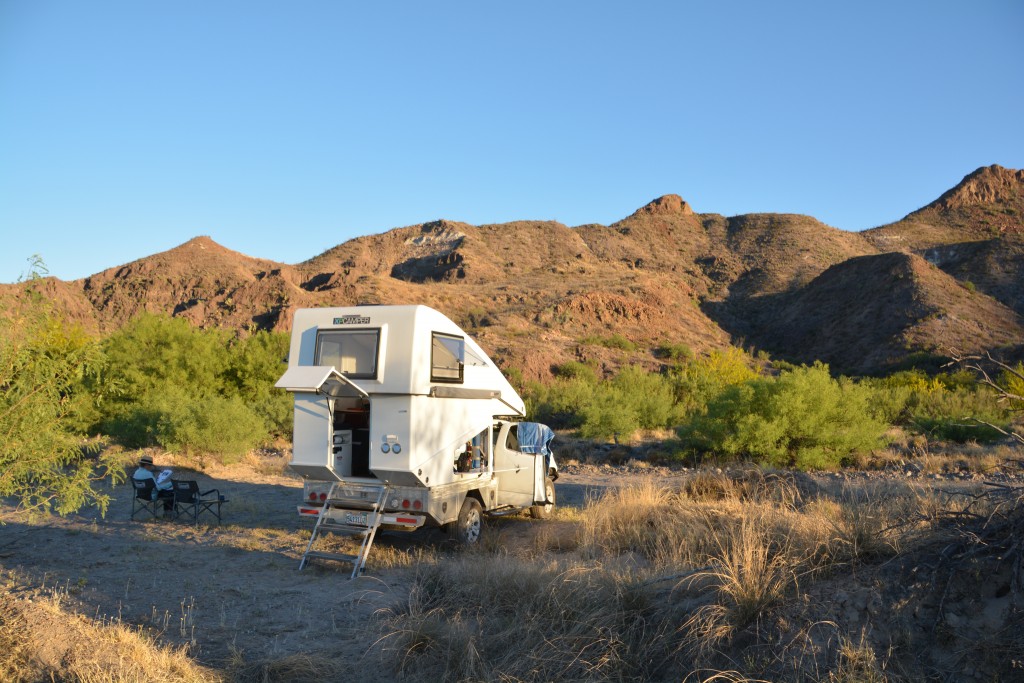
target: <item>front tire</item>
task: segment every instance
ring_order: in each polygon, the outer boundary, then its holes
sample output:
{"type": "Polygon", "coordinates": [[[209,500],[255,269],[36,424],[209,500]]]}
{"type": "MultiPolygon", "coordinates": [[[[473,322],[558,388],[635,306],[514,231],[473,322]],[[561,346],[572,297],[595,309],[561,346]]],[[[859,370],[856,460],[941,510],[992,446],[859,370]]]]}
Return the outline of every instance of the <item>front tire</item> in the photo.
{"type": "Polygon", "coordinates": [[[478,500],[467,496],[461,508],[453,530],[453,535],[456,541],[463,545],[474,545],[479,541],[482,531],[483,522],[482,507],[478,500]]]}
{"type": "Polygon", "coordinates": [[[530,513],[532,518],[539,519],[546,519],[550,517],[553,511],[555,504],[555,490],[553,481],[550,477],[545,479],[545,496],[548,502],[543,505],[535,505],[530,507],[530,513]]]}

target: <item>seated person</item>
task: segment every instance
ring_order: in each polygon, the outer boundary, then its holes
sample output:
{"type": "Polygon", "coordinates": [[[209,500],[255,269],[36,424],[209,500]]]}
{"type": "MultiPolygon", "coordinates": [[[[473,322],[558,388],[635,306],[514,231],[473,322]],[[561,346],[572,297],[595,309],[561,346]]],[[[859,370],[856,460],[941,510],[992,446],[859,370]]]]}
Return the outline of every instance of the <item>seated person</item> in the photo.
{"type": "Polygon", "coordinates": [[[132,474],[133,479],[142,481],[153,478],[155,498],[163,501],[164,517],[170,517],[173,512],[174,495],[171,471],[167,470],[160,472],[159,476],[154,474],[155,467],[152,457],[144,454],[139,461],[139,468],[132,474]]]}

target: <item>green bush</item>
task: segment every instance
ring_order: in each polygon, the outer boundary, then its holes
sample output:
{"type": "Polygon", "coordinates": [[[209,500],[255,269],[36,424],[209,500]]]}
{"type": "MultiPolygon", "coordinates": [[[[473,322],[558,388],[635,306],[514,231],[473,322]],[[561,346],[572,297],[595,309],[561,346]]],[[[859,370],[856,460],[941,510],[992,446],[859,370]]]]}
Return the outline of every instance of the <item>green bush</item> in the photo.
{"type": "Polygon", "coordinates": [[[684,344],[663,343],[654,349],[654,356],[664,359],[677,364],[691,361],[696,357],[690,347],[684,344]]]}
{"type": "Polygon", "coordinates": [[[760,378],[730,386],[708,405],[706,413],[695,416],[678,431],[684,444],[705,452],[713,452],[733,457],[750,457],[763,464],[779,467],[793,466],[802,469],[820,469],[836,467],[853,452],[871,449],[879,445],[887,425],[874,415],[870,405],[872,391],[845,378],[836,381],[830,376],[827,366],[818,363],[809,367],[802,367],[783,373],[777,378],[760,378]]]}
{"type": "Polygon", "coordinates": [[[970,373],[963,371],[930,375],[920,370],[899,371],[885,378],[865,381],[872,389],[872,406],[877,415],[888,422],[901,425],[934,438],[959,442],[996,440],[1003,437],[998,429],[982,424],[986,422],[1004,429],[1009,425],[1009,413],[999,404],[993,391],[977,383],[970,373]]]}
{"type": "Polygon", "coordinates": [[[616,333],[609,337],[601,337],[593,335],[585,337],[579,341],[581,344],[599,346],[627,351],[635,351],[636,345],[620,333],[616,333]]]}
{"type": "Polygon", "coordinates": [[[756,378],[759,374],[753,367],[753,360],[739,348],[730,347],[724,350],[715,350],[690,362],[677,365],[669,373],[674,395],[674,401],[686,415],[705,411],[705,406],[716,398],[728,387],[738,385],[756,378]]]}
{"type": "Polygon", "coordinates": [[[223,330],[199,330],[182,319],[147,314],[139,317],[105,340],[104,345],[108,364],[93,388],[99,398],[96,421],[105,432],[134,447],[156,444],[192,453],[211,452],[227,462],[273,436],[290,436],[292,416],[291,396],[272,387],[285,368],[288,341],[286,335],[258,332],[242,340],[223,330]]]}
{"type": "Polygon", "coordinates": [[[551,384],[531,383],[524,392],[524,398],[527,408],[527,412],[532,418],[545,423],[555,428],[574,429],[582,425],[584,409],[593,399],[598,383],[596,377],[591,381],[581,378],[575,377],[567,379],[556,379],[551,384]]]}
{"type": "Polygon", "coordinates": [[[997,427],[1004,430],[1010,426],[1009,412],[1000,404],[994,392],[984,389],[958,389],[951,391],[947,390],[914,396],[911,408],[912,414],[911,423],[914,428],[934,438],[963,443],[970,441],[982,442],[995,441],[1004,437],[997,427]]]}
{"type": "Polygon", "coordinates": [[[155,436],[162,447],[194,455],[213,454],[226,464],[235,461],[266,438],[267,424],[251,408],[248,403],[236,397],[210,396],[197,400],[180,391],[168,393],[161,398],[160,413],[155,436]]]}
{"type": "Polygon", "coordinates": [[[289,348],[289,338],[287,334],[259,331],[246,338],[238,340],[229,347],[227,365],[224,370],[224,396],[236,397],[249,406],[275,436],[290,436],[292,430],[293,412],[293,396],[273,386],[287,368],[286,359],[289,348]]]}
{"type": "Polygon", "coordinates": [[[660,374],[647,372],[636,366],[626,366],[615,378],[605,381],[599,380],[591,367],[578,363],[569,363],[558,369],[559,377],[547,385],[536,383],[530,385],[524,394],[530,416],[554,427],[576,429],[583,438],[609,439],[617,434],[626,439],[639,429],[658,429],[671,427],[678,421],[680,414],[676,406],[671,382],[660,374]]]}
{"type": "Polygon", "coordinates": [[[83,450],[81,437],[75,427],[90,404],[82,382],[103,368],[104,359],[98,343],[81,330],[58,319],[30,283],[0,316],[0,485],[0,497],[13,498],[21,507],[38,512],[71,513],[92,502],[105,512],[110,497],[93,488],[93,482],[100,476],[118,472],[112,457],[93,458],[83,450]]]}

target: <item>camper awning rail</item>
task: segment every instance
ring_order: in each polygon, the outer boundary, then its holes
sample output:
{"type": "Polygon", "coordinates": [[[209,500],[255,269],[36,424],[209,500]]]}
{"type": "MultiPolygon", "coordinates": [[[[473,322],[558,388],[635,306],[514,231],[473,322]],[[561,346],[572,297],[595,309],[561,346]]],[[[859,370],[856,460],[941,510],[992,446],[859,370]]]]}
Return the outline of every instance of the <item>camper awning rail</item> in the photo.
{"type": "Polygon", "coordinates": [[[432,386],[430,392],[430,396],[440,398],[481,399],[501,399],[501,392],[498,390],[478,389],[444,386],[432,386]]]}

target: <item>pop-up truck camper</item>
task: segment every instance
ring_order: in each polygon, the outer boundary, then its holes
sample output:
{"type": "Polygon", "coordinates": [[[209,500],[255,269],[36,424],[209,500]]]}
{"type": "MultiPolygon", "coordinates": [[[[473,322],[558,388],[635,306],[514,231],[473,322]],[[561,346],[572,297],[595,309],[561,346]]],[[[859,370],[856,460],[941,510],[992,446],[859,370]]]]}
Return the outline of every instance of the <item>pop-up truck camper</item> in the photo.
{"type": "Polygon", "coordinates": [[[483,350],[458,326],[438,311],[419,305],[388,306],[299,309],[294,314],[288,369],[275,386],[294,393],[294,443],[290,467],[304,478],[304,495],[298,514],[317,519],[300,570],[312,557],[352,562],[354,578],[362,571],[377,529],[407,530],[443,526],[461,543],[476,543],[482,530],[482,516],[508,514],[528,509],[534,517],[547,517],[554,505],[557,468],[549,446],[554,433],[543,424],[526,422],[524,402],[483,350]],[[347,555],[316,550],[317,538],[326,531],[363,537],[359,554],[347,555]]]}

